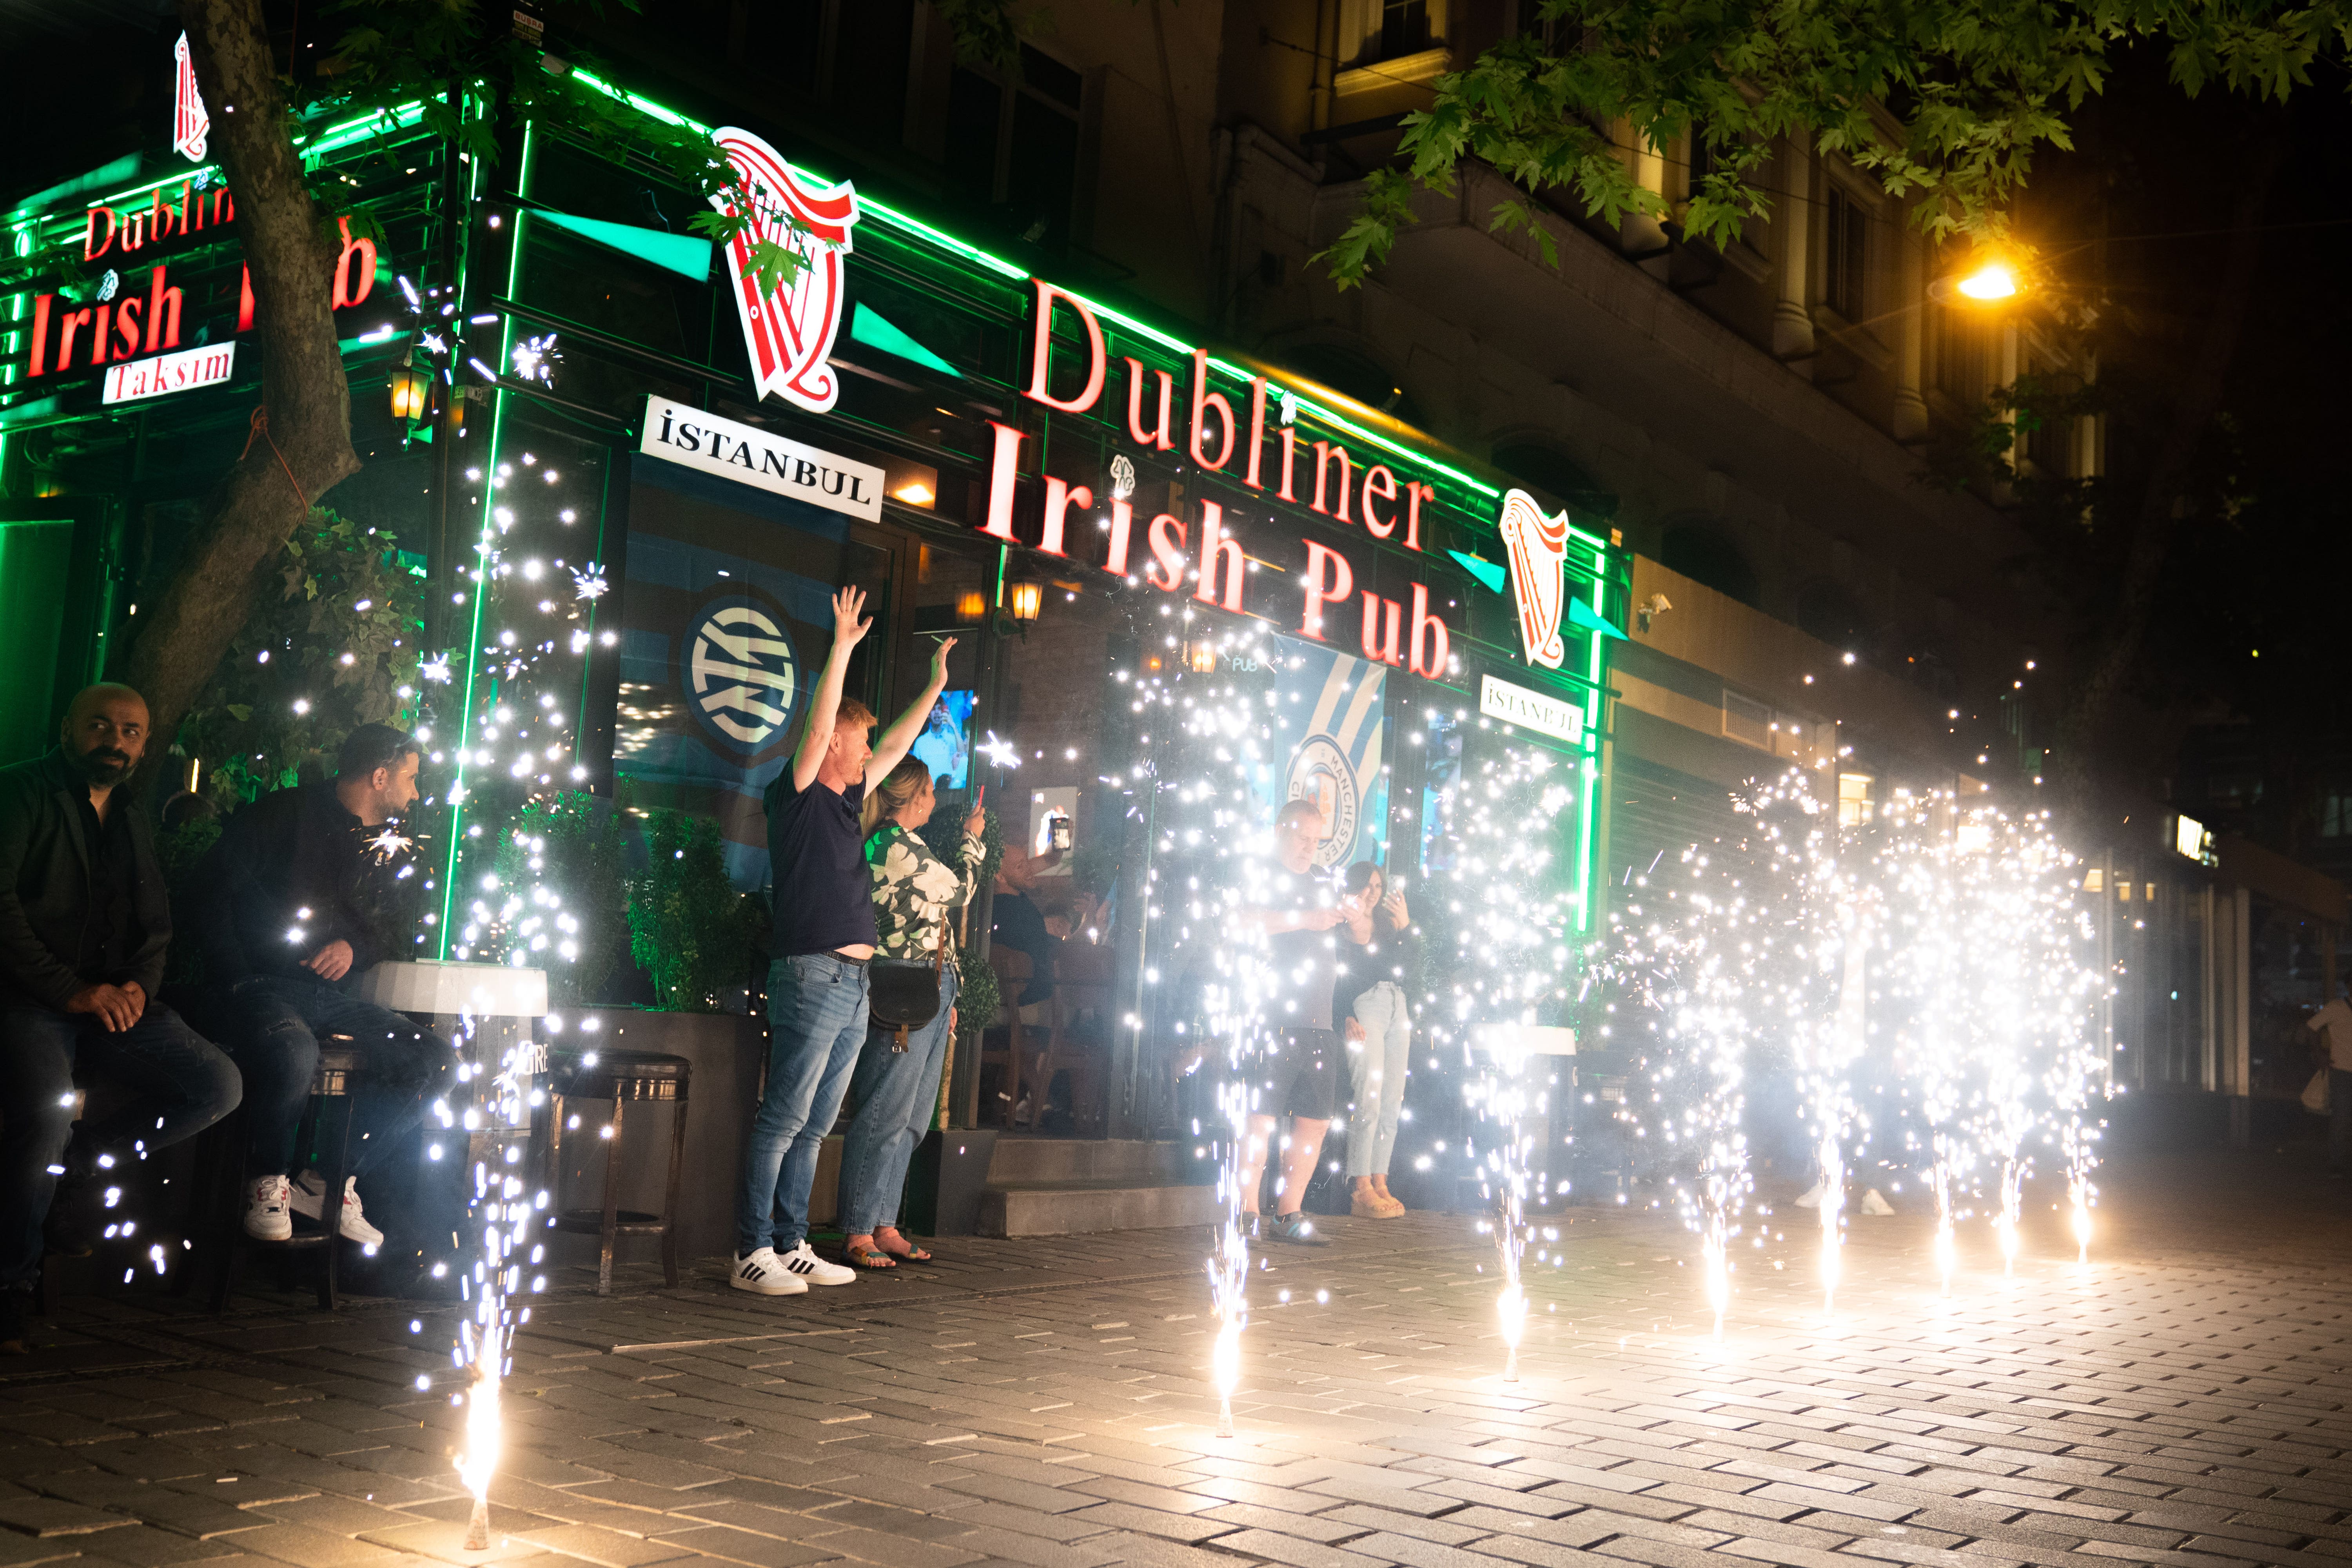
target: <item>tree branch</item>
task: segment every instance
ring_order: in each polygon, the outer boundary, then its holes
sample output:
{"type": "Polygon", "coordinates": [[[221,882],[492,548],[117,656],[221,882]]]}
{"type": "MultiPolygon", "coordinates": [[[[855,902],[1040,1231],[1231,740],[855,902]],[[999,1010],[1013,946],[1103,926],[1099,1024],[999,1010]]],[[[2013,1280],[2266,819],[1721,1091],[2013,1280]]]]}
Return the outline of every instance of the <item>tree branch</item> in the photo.
{"type": "Polygon", "coordinates": [[[278,87],[258,0],[181,0],[196,75],[212,118],[211,137],[235,196],[236,223],[253,287],[267,426],[223,479],[205,524],[121,662],[120,678],[141,689],[149,703],[155,734],[172,737],[246,617],[258,573],[306,517],[309,504],[361,467],[349,438],[349,393],[331,309],[331,253],[323,245],[278,87]]]}

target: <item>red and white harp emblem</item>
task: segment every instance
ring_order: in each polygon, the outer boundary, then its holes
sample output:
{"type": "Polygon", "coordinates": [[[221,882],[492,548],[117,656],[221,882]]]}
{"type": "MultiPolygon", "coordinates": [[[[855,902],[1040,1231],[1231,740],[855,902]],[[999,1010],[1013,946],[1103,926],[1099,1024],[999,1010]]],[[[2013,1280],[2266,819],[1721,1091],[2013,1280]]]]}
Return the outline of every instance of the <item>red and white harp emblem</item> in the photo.
{"type": "Polygon", "coordinates": [[[729,245],[727,255],[759,397],[775,394],[814,412],[827,412],[838,398],[838,379],[826,362],[840,321],[852,229],[860,216],[856,192],[849,183],[814,191],[802,184],[775,149],[749,131],[730,127],[715,131],[713,138],[737,175],[735,189],[709,198],[720,212],[737,210],[739,203],[752,215],[760,236],[797,252],[804,264],[792,279],[764,295],[758,290],[750,237],[740,235],[729,245]]]}
{"type": "Polygon", "coordinates": [[[193,162],[203,163],[206,156],[210,120],[198,88],[187,36],[184,31],[174,46],[175,73],[173,149],[193,162]]]}
{"type": "Polygon", "coordinates": [[[1566,656],[1560,624],[1565,605],[1565,558],[1570,525],[1565,512],[1549,518],[1526,491],[1514,489],[1507,493],[1500,523],[1525,654],[1530,664],[1558,669],[1566,656]]]}

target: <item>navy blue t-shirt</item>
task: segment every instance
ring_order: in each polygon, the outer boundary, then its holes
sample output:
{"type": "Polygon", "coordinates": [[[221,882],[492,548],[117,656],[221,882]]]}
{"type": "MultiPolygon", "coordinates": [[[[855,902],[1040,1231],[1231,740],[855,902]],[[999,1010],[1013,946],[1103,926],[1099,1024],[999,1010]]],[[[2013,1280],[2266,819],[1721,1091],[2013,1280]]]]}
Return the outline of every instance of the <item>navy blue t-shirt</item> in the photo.
{"type": "Polygon", "coordinates": [[[858,817],[865,792],[862,778],[839,794],[814,779],[805,791],[795,788],[790,759],[764,794],[773,882],[772,955],[780,958],[877,942],[870,879],[863,855],[858,817]]]}

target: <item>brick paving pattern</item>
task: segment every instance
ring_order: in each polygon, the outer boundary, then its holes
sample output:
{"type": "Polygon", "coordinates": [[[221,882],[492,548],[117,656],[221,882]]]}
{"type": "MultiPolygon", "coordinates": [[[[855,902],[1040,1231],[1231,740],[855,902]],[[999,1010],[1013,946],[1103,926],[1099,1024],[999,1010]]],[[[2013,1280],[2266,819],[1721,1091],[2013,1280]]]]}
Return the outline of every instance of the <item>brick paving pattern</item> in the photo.
{"type": "Polygon", "coordinates": [[[2292,1563],[2352,1565],[2352,1232],[2345,1193],[2266,1155],[2116,1171],[2093,1263],[2077,1269],[2053,1214],[2037,1215],[2014,1282],[2001,1280],[1980,1234],[1949,1301],[1936,1295],[1924,1220],[1857,1218],[1836,1316],[1821,1314],[1808,1215],[1747,1259],[1725,1339],[1704,1332],[1689,1242],[1669,1221],[1620,1211],[1572,1210],[1530,1274],[1533,1309],[1516,1384],[1500,1382],[1493,1254],[1458,1217],[1334,1223],[1331,1248],[1278,1251],[1255,1281],[1235,1438],[1217,1438],[1199,1235],[1162,1231],[1044,1241],[944,1242],[941,1264],[772,1302],[728,1291],[715,1262],[673,1292],[645,1269],[603,1300],[565,1282],[540,1302],[514,1361],[490,1552],[461,1550],[468,1502],[449,1466],[459,1414],[415,1380],[450,1374],[451,1310],[361,1300],[331,1319],[288,1299],[248,1297],[219,1321],[160,1295],[66,1302],[36,1357],[0,1363],[0,1568],[54,1562],[316,1568],[444,1563],[623,1568],[666,1563],[960,1564],[1482,1568],[1625,1561],[1684,1568],[2292,1563]]]}

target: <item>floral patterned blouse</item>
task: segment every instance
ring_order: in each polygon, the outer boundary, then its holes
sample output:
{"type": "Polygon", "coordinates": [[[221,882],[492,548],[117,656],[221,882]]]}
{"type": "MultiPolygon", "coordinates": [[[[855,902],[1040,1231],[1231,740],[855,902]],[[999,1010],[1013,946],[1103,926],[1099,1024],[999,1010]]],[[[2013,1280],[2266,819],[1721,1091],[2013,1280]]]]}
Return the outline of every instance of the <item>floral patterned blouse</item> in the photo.
{"type": "MultiPolygon", "coordinates": [[[[941,859],[921,837],[895,822],[886,822],[865,841],[865,851],[875,906],[878,954],[895,959],[929,960],[952,911],[968,902],[977,890],[978,872],[986,854],[979,837],[964,835],[953,866],[941,859]]],[[[950,952],[956,947],[951,928],[944,932],[950,952]]]]}

